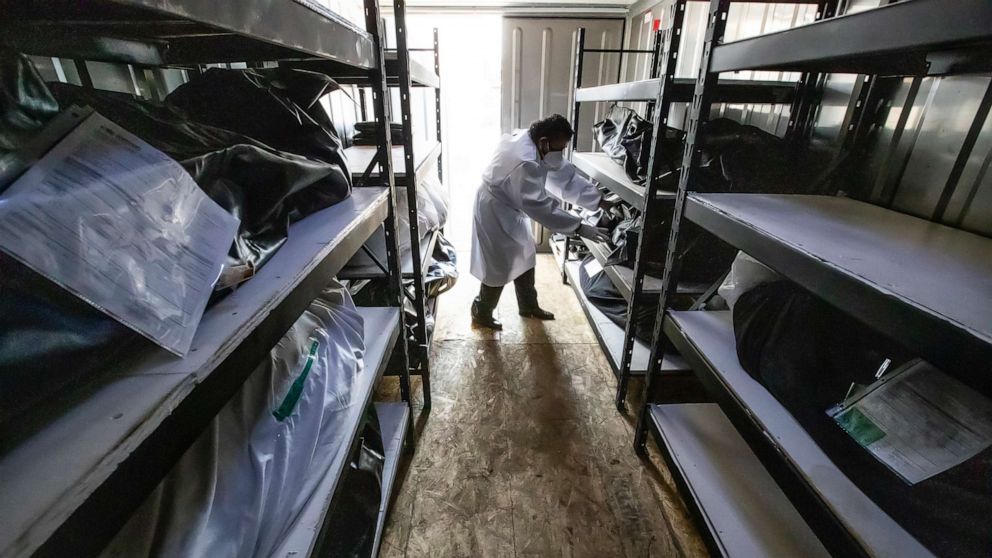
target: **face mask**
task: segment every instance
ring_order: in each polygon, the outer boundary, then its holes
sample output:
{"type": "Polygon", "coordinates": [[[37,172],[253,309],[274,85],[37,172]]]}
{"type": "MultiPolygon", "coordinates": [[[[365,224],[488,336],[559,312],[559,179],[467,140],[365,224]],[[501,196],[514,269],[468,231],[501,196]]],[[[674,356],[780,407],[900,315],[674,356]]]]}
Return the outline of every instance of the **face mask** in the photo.
{"type": "Polygon", "coordinates": [[[552,170],[557,170],[561,168],[564,162],[562,151],[553,151],[544,155],[542,162],[544,166],[552,170]]]}

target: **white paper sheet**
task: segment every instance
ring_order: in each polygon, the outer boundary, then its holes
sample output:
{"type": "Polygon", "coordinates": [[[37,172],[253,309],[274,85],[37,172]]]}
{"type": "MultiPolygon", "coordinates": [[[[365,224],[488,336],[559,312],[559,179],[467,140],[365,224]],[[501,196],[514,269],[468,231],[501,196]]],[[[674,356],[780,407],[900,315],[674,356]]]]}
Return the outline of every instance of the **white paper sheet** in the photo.
{"type": "Polygon", "coordinates": [[[238,220],[207,197],[178,163],[97,113],[92,114],[0,195],[0,249],[165,349],[182,356],[189,350],[194,333],[238,227],[238,220]]]}
{"type": "Polygon", "coordinates": [[[966,461],[992,444],[992,402],[924,361],[918,360],[904,366],[828,412],[841,427],[880,461],[909,484],[916,484],[966,461]]]}

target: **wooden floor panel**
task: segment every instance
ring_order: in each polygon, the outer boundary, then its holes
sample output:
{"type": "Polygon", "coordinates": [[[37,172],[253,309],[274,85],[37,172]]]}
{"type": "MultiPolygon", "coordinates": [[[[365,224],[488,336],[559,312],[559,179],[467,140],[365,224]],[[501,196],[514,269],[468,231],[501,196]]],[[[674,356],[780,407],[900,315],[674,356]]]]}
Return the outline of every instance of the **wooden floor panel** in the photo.
{"type": "MultiPolygon", "coordinates": [[[[497,313],[506,327],[500,334],[471,328],[468,312],[479,282],[468,274],[468,253],[461,253],[461,276],[455,290],[442,296],[433,351],[433,409],[416,420],[419,441],[393,505],[382,547],[382,557],[483,557],[542,556],[587,557],[705,556],[705,550],[661,463],[654,459],[648,467],[631,451],[632,423],[612,406],[615,381],[570,287],[562,284],[551,256],[538,256],[538,285],[542,307],[555,312],[558,319],[551,323],[519,318],[512,287],[507,287],[497,313]]],[[[418,390],[414,416],[421,414],[418,390]]],[[[384,392],[396,389],[394,383],[383,387],[384,392]]]]}

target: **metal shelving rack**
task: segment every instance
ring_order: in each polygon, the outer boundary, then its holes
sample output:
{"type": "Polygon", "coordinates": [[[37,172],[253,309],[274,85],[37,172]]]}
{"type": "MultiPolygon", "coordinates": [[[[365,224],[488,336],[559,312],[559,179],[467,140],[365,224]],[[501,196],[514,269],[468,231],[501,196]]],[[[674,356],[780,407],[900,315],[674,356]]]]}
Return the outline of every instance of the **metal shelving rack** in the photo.
{"type": "MultiPolygon", "coordinates": [[[[400,262],[395,240],[395,190],[391,157],[378,160],[380,181],[375,187],[356,188],[349,198],[291,225],[287,242],[252,279],[208,310],[201,319],[189,356],[179,359],[154,348],[138,354],[108,378],[26,419],[16,436],[4,440],[0,457],[0,554],[4,556],[96,556],[107,544],[296,320],[377,229],[383,226],[394,304],[380,308],[360,308],[367,329],[366,373],[355,396],[367,403],[403,328],[400,262]]],[[[303,2],[135,0],[93,1],[82,7],[68,0],[41,4],[0,0],[0,27],[7,42],[30,54],[161,67],[184,67],[223,62],[281,62],[320,59],[326,73],[364,74],[372,85],[376,113],[382,123],[388,122],[385,61],[378,1],[365,0],[367,32],[328,10],[303,2]]],[[[319,554],[328,511],[347,459],[356,445],[361,412],[355,412],[349,446],[338,448],[335,463],[319,486],[326,496],[314,498],[301,527],[289,534],[284,544],[294,553],[319,554]]],[[[406,369],[402,379],[404,402],[379,404],[388,445],[385,488],[392,487],[399,452],[409,430],[409,375],[406,369]]],[[[380,126],[378,152],[391,153],[389,126],[380,126]]],[[[385,493],[382,516],[389,502],[385,493]]]]}
{"type": "MultiPolygon", "coordinates": [[[[666,306],[677,277],[676,257],[680,225],[686,218],[744,251],[826,301],[917,351],[921,357],[950,370],[985,370],[992,355],[992,239],[849,198],[811,195],[703,194],[693,192],[700,161],[697,130],[707,120],[719,72],[746,69],[766,69],[866,74],[865,83],[877,83],[874,74],[923,76],[987,69],[992,38],[992,4],[982,0],[910,0],[863,12],[830,18],[781,32],[722,44],[730,0],[711,0],[702,64],[691,109],[689,130],[671,232],[646,390],[649,398],[659,379],[660,357],[670,346],[679,350],[716,402],[695,410],[691,419],[684,416],[687,405],[652,404],[648,399],[639,415],[634,447],[643,454],[650,431],[669,464],[684,458],[685,448],[672,441],[673,433],[691,437],[719,431],[712,444],[736,447],[734,459],[745,452],[760,464],[767,478],[760,492],[781,491],[826,549],[837,556],[932,556],[931,552],[878,507],[831,460],[786,409],[768,391],[740,368],[730,312],[674,311],[666,306]]],[[[720,492],[720,501],[749,502],[733,496],[740,490],[740,478],[709,474],[705,468],[728,460],[728,454],[704,454],[697,448],[695,457],[707,466],[691,470],[672,468],[696,517],[720,516],[715,506],[692,498],[699,486],[720,492]]],[[[726,553],[725,535],[730,519],[719,523],[702,522],[714,552],[726,553]]],[[[854,113],[842,148],[851,150],[872,123],[854,113]]],[[[758,502],[745,512],[757,523],[772,510],[758,502]]],[[[862,110],[867,91],[861,89],[851,111],[862,110]]],[[[747,555],[747,546],[734,549],[747,555]]]]}
{"type": "MultiPolygon", "coordinates": [[[[576,134],[574,145],[578,145],[578,124],[581,103],[609,101],[648,102],[647,117],[653,124],[652,150],[648,167],[650,171],[644,185],[635,184],[625,173],[622,167],[604,154],[573,151],[570,156],[573,165],[639,211],[644,223],[653,223],[668,217],[676,200],[676,192],[663,190],[660,183],[661,163],[659,135],[667,125],[672,103],[693,101],[693,80],[675,78],[676,65],[681,47],[682,31],[688,0],[678,0],[672,4],[662,21],[670,22],[667,29],[657,31],[652,50],[618,50],[586,49],[584,29],[578,31],[575,48],[574,101],[571,118],[576,134]],[[583,58],[586,52],[608,52],[651,55],[651,79],[585,88],[581,87],[583,58]]],[[[811,97],[806,91],[813,82],[805,77],[798,83],[765,81],[721,80],[707,102],[792,104],[793,115],[800,112],[799,100],[811,97]]],[[[620,412],[626,411],[626,398],[630,377],[646,375],[648,365],[639,355],[646,350],[646,345],[635,338],[633,320],[628,320],[619,350],[615,343],[601,343],[618,381],[615,403],[620,412]]],[[[647,276],[642,263],[644,251],[657,243],[643,238],[639,243],[634,267],[608,266],[605,271],[628,303],[628,316],[634,316],[645,298],[661,295],[662,278],[647,276]]],[[[686,374],[690,371],[670,354],[666,354],[661,368],[665,374],[686,374]]],[[[783,0],[775,3],[806,3],[819,5],[818,19],[827,13],[832,3],[824,0],[783,0]]],[[[679,284],[680,294],[702,295],[709,285],[679,284]]],[[[583,239],[583,243],[602,265],[606,263],[604,248],[583,239]]],[[[567,264],[570,240],[567,236],[560,250],[563,264],[567,264]]],[[[806,123],[794,118],[790,120],[790,134],[796,126],[806,123]]],[[[563,265],[563,281],[570,279],[563,265]]],[[[617,335],[611,331],[610,340],[617,335]]]]}
{"type": "MultiPolygon", "coordinates": [[[[394,12],[397,48],[386,53],[387,86],[399,89],[403,146],[393,147],[392,158],[397,185],[406,189],[410,230],[410,249],[401,254],[404,281],[413,288],[403,290],[415,308],[417,319],[414,329],[415,344],[408,347],[409,363],[405,368],[399,361],[399,354],[389,368],[391,374],[400,373],[405,369],[411,374],[421,376],[424,396],[424,409],[431,406],[430,383],[430,348],[434,335],[427,330],[427,312],[429,308],[435,316],[438,300],[426,298],[424,280],[440,230],[421,231],[418,220],[417,189],[429,173],[436,172],[439,180],[443,180],[441,130],[441,100],[438,31],[434,29],[434,43],[431,49],[412,49],[407,46],[405,3],[400,0],[394,0],[394,12]],[[433,89],[435,99],[435,140],[425,144],[415,141],[412,126],[411,91],[413,87],[433,89]],[[433,69],[427,67],[410,57],[410,52],[433,52],[433,69]]],[[[364,254],[342,272],[341,277],[351,279],[369,279],[383,276],[386,272],[378,256],[381,252],[381,239],[375,238],[363,249],[364,254]]],[[[378,177],[372,166],[376,161],[377,153],[372,147],[354,146],[344,151],[353,168],[357,181],[378,177]]],[[[347,77],[339,82],[359,85],[368,85],[359,77],[347,77]]]]}

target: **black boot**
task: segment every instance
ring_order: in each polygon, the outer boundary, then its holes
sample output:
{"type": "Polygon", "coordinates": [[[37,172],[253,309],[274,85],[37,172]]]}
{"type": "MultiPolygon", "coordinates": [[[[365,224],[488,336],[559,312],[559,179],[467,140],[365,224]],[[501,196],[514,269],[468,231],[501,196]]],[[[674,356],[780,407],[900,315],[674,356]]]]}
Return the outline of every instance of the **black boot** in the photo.
{"type": "Polygon", "coordinates": [[[527,308],[519,308],[519,315],[540,320],[555,320],[554,314],[548,311],[542,309],[538,306],[535,306],[527,308]]]}
{"type": "Polygon", "coordinates": [[[489,328],[497,331],[502,330],[502,323],[493,317],[493,308],[483,308],[478,297],[473,302],[471,308],[472,321],[474,325],[489,328]]]}

